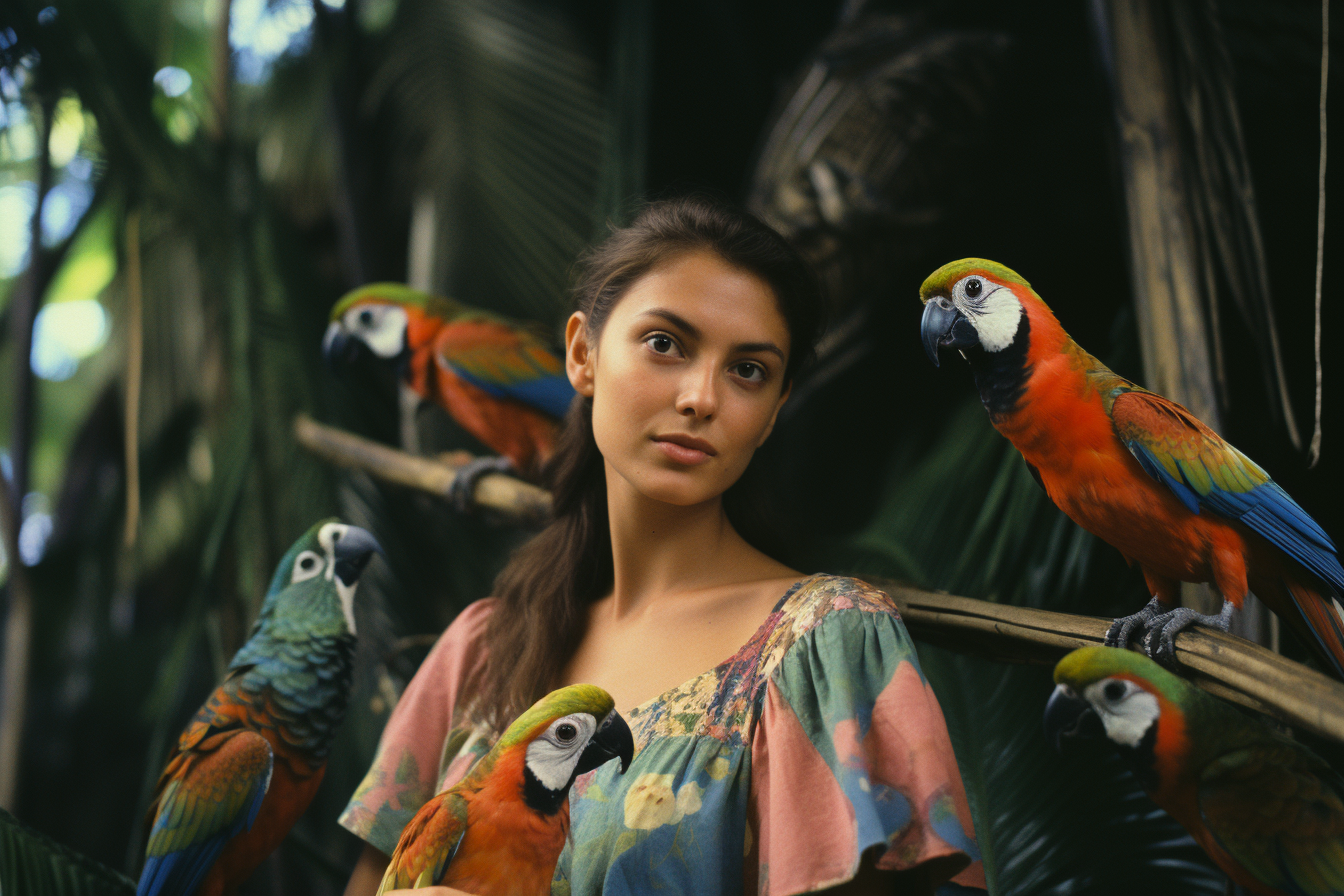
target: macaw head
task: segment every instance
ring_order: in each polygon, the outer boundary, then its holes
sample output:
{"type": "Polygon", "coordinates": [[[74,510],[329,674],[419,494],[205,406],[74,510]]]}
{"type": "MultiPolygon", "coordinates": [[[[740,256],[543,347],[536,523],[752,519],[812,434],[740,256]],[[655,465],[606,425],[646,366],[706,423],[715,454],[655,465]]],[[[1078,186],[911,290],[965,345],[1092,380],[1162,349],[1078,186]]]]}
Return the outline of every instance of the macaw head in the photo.
{"type": "Polygon", "coordinates": [[[358,581],[373,552],[383,552],[374,537],[362,528],[327,519],[316,524],[295,542],[279,563],[260,612],[254,631],[266,628],[275,636],[325,634],[355,634],[353,600],[358,581]]]}
{"type": "Polygon", "coordinates": [[[555,690],[538,701],[511,724],[495,747],[496,755],[513,750],[523,751],[523,800],[530,808],[543,814],[554,814],[565,800],[576,777],[618,757],[622,773],[628,768],[634,752],[633,738],[629,727],[614,707],[614,699],[604,690],[593,685],[577,684],[555,690]]]}
{"type": "Polygon", "coordinates": [[[920,297],[925,306],[921,324],[921,336],[926,352],[935,365],[939,364],[938,352],[941,347],[951,347],[965,353],[968,348],[977,347],[992,353],[1007,349],[1018,337],[1030,303],[1049,311],[1026,281],[1015,272],[995,262],[977,258],[966,258],[943,265],[926,279],[920,288],[920,297]]]}
{"type": "Polygon", "coordinates": [[[365,352],[385,361],[401,362],[437,329],[437,321],[448,316],[452,302],[400,284],[387,282],[367,284],[346,294],[334,305],[323,341],[323,354],[333,366],[348,364],[365,352]]]}
{"type": "Polygon", "coordinates": [[[1172,758],[1185,749],[1185,708],[1204,696],[1196,687],[1139,652],[1093,645],[1070,652],[1057,665],[1053,676],[1057,686],[1046,706],[1044,725],[1047,738],[1061,751],[1068,740],[1105,737],[1142,766],[1151,767],[1155,751],[1172,758]]]}

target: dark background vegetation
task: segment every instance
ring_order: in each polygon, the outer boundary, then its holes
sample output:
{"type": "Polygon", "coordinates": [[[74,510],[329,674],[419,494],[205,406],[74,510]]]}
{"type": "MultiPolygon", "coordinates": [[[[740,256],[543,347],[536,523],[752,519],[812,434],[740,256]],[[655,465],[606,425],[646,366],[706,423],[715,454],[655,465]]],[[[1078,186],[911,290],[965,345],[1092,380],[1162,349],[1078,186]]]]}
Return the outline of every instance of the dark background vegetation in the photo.
{"type": "MultiPolygon", "coordinates": [[[[909,2],[466,0],[212,0],[0,0],[5,127],[0,133],[0,189],[37,182],[42,151],[21,149],[50,113],[82,121],[76,158],[56,166],[53,184],[79,181],[89,206],[39,248],[37,277],[17,262],[0,284],[0,366],[16,372],[15,299],[30,281],[47,303],[97,298],[108,317],[108,341],[62,380],[39,379],[31,431],[13,416],[21,374],[0,381],[8,454],[32,443],[32,652],[15,815],[39,831],[134,877],[143,845],[140,817],[167,746],[240,644],[276,560],[311,521],[334,513],[373,530],[388,551],[360,585],[357,692],[317,798],[293,835],[248,885],[251,893],[339,893],[359,844],[333,822],[365,770],[388,710],[433,636],[488,586],[521,532],[354,474],[338,474],[294,445],[289,426],[297,411],[393,444],[400,438],[393,382],[374,373],[338,380],[322,367],[318,346],[330,306],[346,289],[373,279],[407,280],[417,239],[428,285],[475,305],[539,321],[558,336],[573,257],[627,215],[637,197],[700,189],[753,204],[826,263],[837,328],[752,469],[788,559],[800,568],[894,577],[971,596],[1096,615],[1134,610],[1146,599],[1140,575],[1053,510],[980,409],[964,364],[929,365],[918,342],[918,284],[943,261],[974,254],[1004,262],[1028,278],[1082,345],[1142,383],[1116,125],[1092,3],[909,2]],[[767,136],[809,68],[822,61],[839,81],[888,54],[911,60],[869,112],[848,118],[850,143],[885,127],[897,133],[901,161],[868,191],[858,174],[842,221],[816,225],[814,194],[799,209],[782,204],[767,136]],[[139,232],[144,375],[135,440],[142,509],[132,546],[125,542],[129,220],[139,232]],[[280,52],[265,54],[239,24],[245,14],[296,21],[280,52]],[[190,75],[190,88],[173,96],[160,73],[169,65],[190,75]],[[413,237],[414,210],[433,206],[434,227],[413,237]]],[[[1038,734],[1050,673],[922,648],[926,670],[948,715],[995,893],[1222,893],[1224,879],[1106,755],[1052,756],[1038,734]]],[[[1300,427],[1311,429],[1320,5],[1231,0],[1191,4],[1217,19],[1230,57],[1288,383],[1300,427]]],[[[1339,226],[1326,230],[1324,456],[1311,470],[1270,403],[1251,327],[1224,299],[1218,325],[1225,345],[1224,434],[1274,475],[1329,531],[1342,538],[1340,399],[1333,344],[1344,321],[1331,297],[1339,226]]],[[[481,448],[429,407],[417,416],[422,449],[481,448]]]]}

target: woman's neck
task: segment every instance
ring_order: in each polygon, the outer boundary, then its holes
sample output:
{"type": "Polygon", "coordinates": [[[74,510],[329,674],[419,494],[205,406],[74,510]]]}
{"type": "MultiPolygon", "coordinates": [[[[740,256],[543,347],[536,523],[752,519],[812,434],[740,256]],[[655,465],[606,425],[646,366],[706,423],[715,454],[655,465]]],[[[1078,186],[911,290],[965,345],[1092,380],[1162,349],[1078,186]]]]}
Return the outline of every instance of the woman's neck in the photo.
{"type": "Polygon", "coordinates": [[[607,497],[614,572],[611,611],[618,617],[639,612],[661,598],[736,582],[779,574],[784,567],[757,551],[743,540],[726,516],[721,497],[693,506],[676,506],[648,499],[608,467],[607,472],[607,497]]]}

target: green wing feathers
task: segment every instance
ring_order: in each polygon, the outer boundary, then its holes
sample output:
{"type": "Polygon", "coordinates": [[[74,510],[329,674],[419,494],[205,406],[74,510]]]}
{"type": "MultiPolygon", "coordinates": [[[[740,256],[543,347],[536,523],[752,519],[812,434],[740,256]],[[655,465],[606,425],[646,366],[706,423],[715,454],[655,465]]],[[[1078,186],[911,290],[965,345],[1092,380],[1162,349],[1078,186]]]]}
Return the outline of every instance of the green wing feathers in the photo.
{"type": "Polygon", "coordinates": [[[148,841],[147,856],[162,856],[191,847],[238,825],[268,787],[273,763],[272,748],[262,736],[252,731],[232,730],[212,735],[202,740],[191,753],[181,754],[165,771],[157,807],[157,815],[148,841]]]}
{"type": "Polygon", "coordinates": [[[1199,805],[1206,824],[1222,848],[1260,880],[1284,892],[1320,896],[1344,892],[1344,783],[1325,763],[1299,745],[1285,740],[1257,744],[1226,754],[1208,765],[1201,776],[1199,805]]]}
{"type": "Polygon", "coordinates": [[[407,825],[392,856],[378,891],[378,896],[397,889],[408,889],[432,886],[441,880],[465,833],[467,824],[467,802],[459,793],[448,791],[428,800],[407,825]]]}
{"type": "Polygon", "coordinates": [[[1150,475],[1168,485],[1194,513],[1201,503],[1220,493],[1242,495],[1269,481],[1269,476],[1257,465],[1179,405],[1153,393],[1134,389],[1118,395],[1112,404],[1111,417],[1116,434],[1150,475]]]}

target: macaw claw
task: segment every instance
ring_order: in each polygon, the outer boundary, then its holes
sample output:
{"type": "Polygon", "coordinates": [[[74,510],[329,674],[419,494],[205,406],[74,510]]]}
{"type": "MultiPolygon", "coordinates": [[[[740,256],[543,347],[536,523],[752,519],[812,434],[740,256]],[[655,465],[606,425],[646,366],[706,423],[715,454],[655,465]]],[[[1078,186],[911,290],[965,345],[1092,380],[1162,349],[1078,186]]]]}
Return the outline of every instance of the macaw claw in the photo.
{"type": "Polygon", "coordinates": [[[1145,631],[1151,622],[1163,612],[1163,604],[1155,595],[1141,610],[1134,614],[1116,618],[1108,630],[1104,642],[1106,646],[1127,649],[1131,638],[1140,631],[1145,631]]]}
{"type": "Polygon", "coordinates": [[[1149,623],[1144,648],[1149,657],[1171,669],[1176,669],[1174,637],[1188,627],[1197,624],[1225,632],[1229,630],[1233,606],[1230,602],[1225,601],[1219,614],[1203,615],[1190,608],[1180,607],[1156,616],[1149,623]]]}

